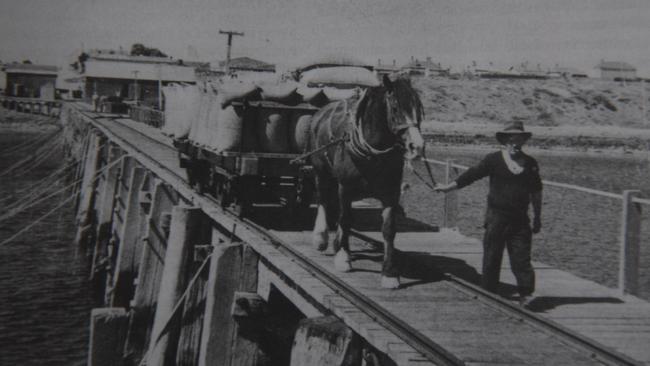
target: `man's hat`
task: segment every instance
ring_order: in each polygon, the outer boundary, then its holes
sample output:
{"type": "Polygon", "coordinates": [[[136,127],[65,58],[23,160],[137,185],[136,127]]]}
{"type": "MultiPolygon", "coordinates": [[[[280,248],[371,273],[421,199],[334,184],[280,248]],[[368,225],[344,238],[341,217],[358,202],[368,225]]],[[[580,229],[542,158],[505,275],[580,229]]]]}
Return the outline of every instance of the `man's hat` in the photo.
{"type": "Polygon", "coordinates": [[[505,144],[505,139],[510,136],[517,135],[523,135],[528,140],[533,134],[524,130],[523,123],[522,121],[512,121],[507,123],[503,130],[496,132],[496,138],[501,144],[505,144]]]}

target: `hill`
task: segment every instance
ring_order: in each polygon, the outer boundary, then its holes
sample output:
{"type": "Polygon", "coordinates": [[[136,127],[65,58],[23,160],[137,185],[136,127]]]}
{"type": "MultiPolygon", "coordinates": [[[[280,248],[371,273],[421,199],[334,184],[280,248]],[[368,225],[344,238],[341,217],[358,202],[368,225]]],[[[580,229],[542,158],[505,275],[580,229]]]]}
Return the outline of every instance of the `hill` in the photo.
{"type": "MultiPolygon", "coordinates": [[[[490,142],[494,131],[498,129],[507,121],[515,119],[524,121],[525,126],[533,132],[538,144],[547,145],[559,144],[570,148],[575,143],[595,148],[618,147],[633,149],[646,149],[650,143],[650,123],[643,120],[642,83],[624,83],[594,79],[550,79],[546,80],[478,79],[414,78],[413,85],[420,91],[427,121],[422,125],[425,132],[443,137],[462,135],[476,138],[471,143],[481,143],[484,136],[490,142]]],[[[645,94],[648,110],[650,91],[647,85],[645,94]]],[[[650,119],[650,111],[646,110],[646,119],[650,119]]]]}

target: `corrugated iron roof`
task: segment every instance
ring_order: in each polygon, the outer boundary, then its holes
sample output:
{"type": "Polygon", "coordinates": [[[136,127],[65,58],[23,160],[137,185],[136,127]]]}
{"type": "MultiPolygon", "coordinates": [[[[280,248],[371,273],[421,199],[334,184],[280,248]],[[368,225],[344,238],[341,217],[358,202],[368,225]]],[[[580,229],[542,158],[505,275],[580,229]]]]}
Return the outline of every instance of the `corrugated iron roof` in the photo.
{"type": "Polygon", "coordinates": [[[196,82],[195,72],[195,68],[190,66],[162,63],[121,62],[116,62],[112,60],[97,59],[93,58],[85,62],[85,71],[82,75],[85,77],[100,78],[127,79],[150,80],[154,81],[161,80],[165,81],[196,82]]]}
{"type": "Polygon", "coordinates": [[[10,63],[2,66],[2,70],[6,73],[19,73],[28,74],[51,75],[57,75],[58,69],[56,66],[46,65],[26,64],[20,63],[10,63]]]}

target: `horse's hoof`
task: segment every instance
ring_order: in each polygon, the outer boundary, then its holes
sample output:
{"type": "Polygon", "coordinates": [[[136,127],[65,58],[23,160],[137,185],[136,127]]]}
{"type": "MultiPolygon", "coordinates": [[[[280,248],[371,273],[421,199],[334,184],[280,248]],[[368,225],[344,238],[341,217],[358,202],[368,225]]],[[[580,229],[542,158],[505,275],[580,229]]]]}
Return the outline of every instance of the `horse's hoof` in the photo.
{"type": "Polygon", "coordinates": [[[341,272],[347,272],[351,271],[351,267],[349,255],[345,250],[341,249],[342,250],[339,250],[335,257],[334,262],[336,270],[340,271],[341,272]]]}
{"type": "Polygon", "coordinates": [[[399,277],[392,277],[382,276],[381,279],[381,287],[385,289],[396,289],[400,287],[400,281],[399,277]]]}
{"type": "Polygon", "coordinates": [[[325,231],[321,233],[314,233],[313,236],[313,245],[315,249],[322,252],[326,250],[328,246],[328,233],[329,232],[325,231]]]}

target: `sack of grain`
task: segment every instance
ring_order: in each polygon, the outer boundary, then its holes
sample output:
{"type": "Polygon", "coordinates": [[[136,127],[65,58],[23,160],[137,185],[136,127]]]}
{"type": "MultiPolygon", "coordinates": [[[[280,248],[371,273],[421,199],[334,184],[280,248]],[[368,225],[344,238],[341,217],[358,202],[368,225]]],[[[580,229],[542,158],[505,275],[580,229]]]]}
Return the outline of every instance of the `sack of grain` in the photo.
{"type": "Polygon", "coordinates": [[[303,72],[300,78],[300,82],[309,86],[319,86],[323,85],[338,86],[359,86],[372,87],[380,85],[378,78],[373,72],[361,67],[346,67],[338,67],[316,68],[303,72]]]}
{"type": "Polygon", "coordinates": [[[187,138],[190,132],[192,121],[196,120],[199,114],[201,99],[201,93],[199,88],[194,85],[187,85],[179,89],[180,93],[180,97],[178,101],[178,108],[180,111],[178,115],[178,121],[176,129],[174,131],[174,137],[179,138],[187,138]]]}
{"type": "Polygon", "coordinates": [[[301,95],[302,101],[313,105],[319,107],[323,106],[329,102],[322,88],[315,88],[303,86],[297,89],[298,94],[301,95]]]}
{"type": "Polygon", "coordinates": [[[259,87],[253,84],[249,83],[229,83],[227,84],[223,84],[219,86],[218,91],[221,96],[221,107],[224,108],[231,104],[232,102],[237,101],[241,101],[245,100],[249,101],[260,100],[261,98],[260,91],[259,87]]]}
{"type": "Polygon", "coordinates": [[[355,89],[341,89],[330,87],[324,87],[323,91],[329,101],[335,101],[348,99],[358,94],[358,91],[355,89]]]}
{"type": "Polygon", "coordinates": [[[262,152],[280,153],[284,153],[288,152],[288,147],[289,117],[287,112],[283,110],[261,109],[257,124],[257,135],[260,146],[259,147],[262,152]]]}
{"type": "Polygon", "coordinates": [[[215,130],[212,134],[212,139],[210,145],[211,148],[218,152],[225,151],[236,151],[240,150],[242,140],[243,126],[244,128],[243,118],[244,110],[238,109],[231,105],[221,109],[222,102],[221,98],[216,98],[218,99],[213,106],[213,113],[211,113],[211,119],[215,118],[216,122],[214,125],[215,130]]]}
{"type": "Polygon", "coordinates": [[[274,85],[270,84],[261,86],[261,94],[262,100],[268,101],[272,101],[284,104],[290,105],[294,105],[300,103],[300,96],[297,92],[297,88],[295,84],[288,83],[284,84],[274,85]]]}
{"type": "Polygon", "coordinates": [[[289,132],[289,140],[290,152],[295,153],[304,153],[307,149],[309,138],[309,132],[312,115],[304,112],[294,112],[291,117],[289,132]]]}
{"type": "Polygon", "coordinates": [[[216,96],[212,90],[209,87],[208,90],[202,91],[201,102],[198,115],[192,125],[190,136],[190,140],[199,145],[208,145],[210,142],[209,130],[207,126],[209,122],[209,117],[210,111],[215,100],[216,96]]]}

